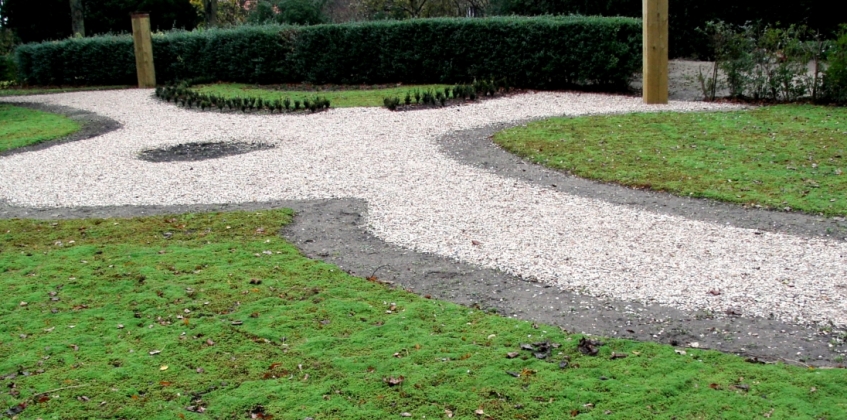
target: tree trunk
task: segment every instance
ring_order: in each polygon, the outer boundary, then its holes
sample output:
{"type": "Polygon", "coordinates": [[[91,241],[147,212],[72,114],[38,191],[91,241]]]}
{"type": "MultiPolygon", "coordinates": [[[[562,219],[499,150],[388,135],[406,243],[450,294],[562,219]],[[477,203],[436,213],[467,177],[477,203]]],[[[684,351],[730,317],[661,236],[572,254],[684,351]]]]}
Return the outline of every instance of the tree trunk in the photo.
{"type": "Polygon", "coordinates": [[[217,6],[218,0],[204,0],[204,8],[206,27],[209,28],[215,27],[217,24],[217,6]]]}
{"type": "Polygon", "coordinates": [[[72,32],[74,36],[85,36],[84,21],[84,14],[82,0],[70,0],[70,4],[72,21],[72,32]]]}

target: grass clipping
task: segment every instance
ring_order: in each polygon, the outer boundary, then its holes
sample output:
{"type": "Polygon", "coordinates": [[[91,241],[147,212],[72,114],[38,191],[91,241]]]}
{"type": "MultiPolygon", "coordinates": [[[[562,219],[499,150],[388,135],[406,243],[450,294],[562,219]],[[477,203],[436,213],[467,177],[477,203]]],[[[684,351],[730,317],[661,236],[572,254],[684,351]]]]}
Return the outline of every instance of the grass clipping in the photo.
{"type": "Polygon", "coordinates": [[[619,340],[585,340],[548,325],[537,325],[389,288],[377,281],[351,277],[334,266],[305,258],[277,234],[291,219],[291,211],[266,211],[257,213],[216,213],[130,219],[56,221],[0,220],[0,285],[5,296],[0,306],[0,403],[7,414],[36,418],[313,418],[366,419],[400,417],[553,419],[581,415],[609,418],[709,418],[713,417],[846,418],[847,379],[842,370],[812,370],[789,366],[748,364],[740,358],[700,349],[677,350],[668,346],[619,340]]]}
{"type": "Polygon", "coordinates": [[[665,191],[684,196],[703,197],[753,206],[831,215],[847,215],[847,108],[783,105],[746,111],[707,113],[657,113],[549,119],[506,130],[495,135],[494,141],[507,150],[538,163],[583,177],[635,187],[665,191]]]}

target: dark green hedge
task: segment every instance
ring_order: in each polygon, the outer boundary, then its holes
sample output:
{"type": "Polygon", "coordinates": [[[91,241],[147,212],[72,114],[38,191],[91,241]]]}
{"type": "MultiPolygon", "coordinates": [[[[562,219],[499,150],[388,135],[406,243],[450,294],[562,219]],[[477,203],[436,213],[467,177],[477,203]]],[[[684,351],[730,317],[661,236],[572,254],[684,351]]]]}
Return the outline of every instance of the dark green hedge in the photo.
{"type": "MultiPolygon", "coordinates": [[[[773,25],[778,24],[785,26],[792,24],[802,24],[821,32],[825,38],[830,38],[836,31],[839,24],[847,22],[844,12],[837,12],[839,2],[827,0],[671,0],[669,6],[669,15],[670,37],[669,54],[673,57],[694,57],[705,58],[713,55],[707,39],[697,28],[705,28],[706,21],[719,20],[734,24],[744,24],[748,22],[760,22],[773,25]]],[[[565,15],[569,14],[642,17],[642,0],[492,0],[492,12],[497,14],[530,16],[539,15],[565,15]]]]}
{"type": "MultiPolygon", "coordinates": [[[[482,19],[428,19],[298,27],[271,25],[188,32],[180,31],[154,35],[154,58],[158,83],[182,79],[198,79],[255,83],[281,83],[292,82],[363,84],[399,82],[410,83],[457,83],[470,81],[477,77],[505,78],[515,87],[552,88],[582,85],[624,85],[641,66],[641,23],[638,19],[587,17],[499,17],[482,19]]],[[[23,45],[16,50],[20,79],[32,84],[136,84],[131,38],[127,36],[107,36],[23,45]]]]}

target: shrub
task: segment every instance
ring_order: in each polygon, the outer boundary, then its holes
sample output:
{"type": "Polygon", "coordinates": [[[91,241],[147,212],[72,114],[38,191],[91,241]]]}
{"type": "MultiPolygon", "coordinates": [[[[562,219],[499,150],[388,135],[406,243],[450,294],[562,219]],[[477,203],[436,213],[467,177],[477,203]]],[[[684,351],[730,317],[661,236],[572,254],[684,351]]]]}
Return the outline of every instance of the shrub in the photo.
{"type": "Polygon", "coordinates": [[[7,81],[14,81],[17,79],[16,74],[16,68],[15,63],[11,55],[0,55],[0,82],[7,81]]]}
{"type": "Polygon", "coordinates": [[[822,90],[826,99],[838,103],[847,103],[847,25],[842,27],[842,31],[836,42],[834,47],[830,54],[829,61],[829,65],[824,74],[822,90]]]}
{"type": "MultiPolygon", "coordinates": [[[[585,17],[500,17],[480,19],[425,19],[402,21],[386,21],[301,27],[274,25],[252,26],[191,32],[177,31],[154,35],[154,58],[158,83],[177,80],[199,79],[252,83],[377,84],[401,81],[407,83],[465,83],[478,79],[506,79],[517,88],[558,88],[589,85],[609,85],[624,86],[641,65],[641,23],[638,19],[585,17]]],[[[16,50],[20,78],[31,84],[134,84],[136,80],[132,42],[130,36],[107,36],[23,45],[16,50]]]]}
{"type": "Polygon", "coordinates": [[[698,74],[704,97],[713,100],[719,87],[726,87],[731,97],[776,101],[794,101],[806,97],[818,100],[822,79],[820,62],[824,60],[825,52],[829,43],[823,40],[819,33],[813,33],[807,27],[791,25],[787,28],[753,25],[736,26],[722,22],[709,22],[706,32],[709,36],[716,59],[710,75],[698,74]],[[813,66],[810,72],[807,64],[811,62],[813,66]]]}
{"type": "MultiPolygon", "coordinates": [[[[731,24],[740,25],[750,22],[760,21],[764,24],[800,25],[804,24],[827,37],[832,36],[844,20],[843,13],[838,13],[830,0],[771,0],[767,2],[755,1],[721,0],[675,0],[670,3],[669,22],[670,40],[669,51],[670,57],[691,57],[708,58],[712,57],[707,36],[697,29],[705,29],[706,22],[720,20],[731,24]]],[[[565,15],[569,14],[590,15],[642,17],[642,2],[634,0],[614,0],[596,1],[574,0],[492,0],[494,8],[493,12],[506,15],[565,15]]]]}

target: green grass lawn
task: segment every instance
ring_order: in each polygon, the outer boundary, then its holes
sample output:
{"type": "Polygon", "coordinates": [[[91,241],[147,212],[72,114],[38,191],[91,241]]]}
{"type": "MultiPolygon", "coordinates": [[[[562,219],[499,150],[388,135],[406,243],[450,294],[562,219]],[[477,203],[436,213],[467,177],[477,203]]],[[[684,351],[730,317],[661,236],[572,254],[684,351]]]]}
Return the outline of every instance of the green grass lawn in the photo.
{"type": "Polygon", "coordinates": [[[17,88],[4,89],[0,90],[0,97],[5,96],[18,96],[43,94],[60,93],[83,91],[90,91],[109,90],[133,88],[135,86],[94,86],[92,87],[39,87],[17,88]]]}
{"type": "Polygon", "coordinates": [[[583,177],[635,187],[667,191],[679,195],[711,198],[726,201],[782,209],[787,207],[805,212],[832,215],[847,215],[847,108],[822,107],[803,105],[782,105],[746,111],[707,113],[658,113],[549,119],[506,130],[495,135],[494,141],[508,150],[532,161],[583,177]]]}
{"type": "Polygon", "coordinates": [[[277,234],[292,217],[288,210],[243,213],[216,213],[124,219],[56,221],[0,220],[0,368],[0,408],[21,411],[20,418],[183,418],[216,419],[251,418],[249,413],[263,411],[266,419],[368,419],[397,418],[408,412],[413,418],[502,419],[559,419],[573,416],[609,419],[658,418],[847,418],[847,376],[843,371],[745,363],[741,358],[693,348],[680,355],[670,346],[607,339],[596,357],[577,352],[577,335],[567,335],[554,326],[533,324],[388,288],[380,283],[349,276],[334,266],[305,258],[277,234]],[[520,344],[546,341],[559,344],[547,361],[536,358],[520,344]],[[563,369],[558,364],[567,357],[570,365],[563,369]],[[613,352],[627,357],[610,360],[613,352]]]}
{"type": "Polygon", "coordinates": [[[31,145],[65,136],[79,130],[79,124],[64,116],[49,113],[10,105],[0,104],[0,152],[20,147],[31,145]]]}
{"type": "Polygon", "coordinates": [[[336,108],[353,107],[380,107],[384,105],[383,101],[385,97],[398,97],[402,100],[407,93],[415,90],[440,89],[447,87],[447,85],[422,85],[367,89],[369,88],[336,90],[329,89],[323,90],[280,90],[264,88],[251,85],[232,83],[220,84],[202,85],[194,88],[199,92],[207,94],[212,94],[228,98],[245,97],[259,98],[263,100],[273,100],[289,98],[293,101],[298,100],[311,99],[317,96],[325,97],[330,100],[331,106],[336,108]]]}

